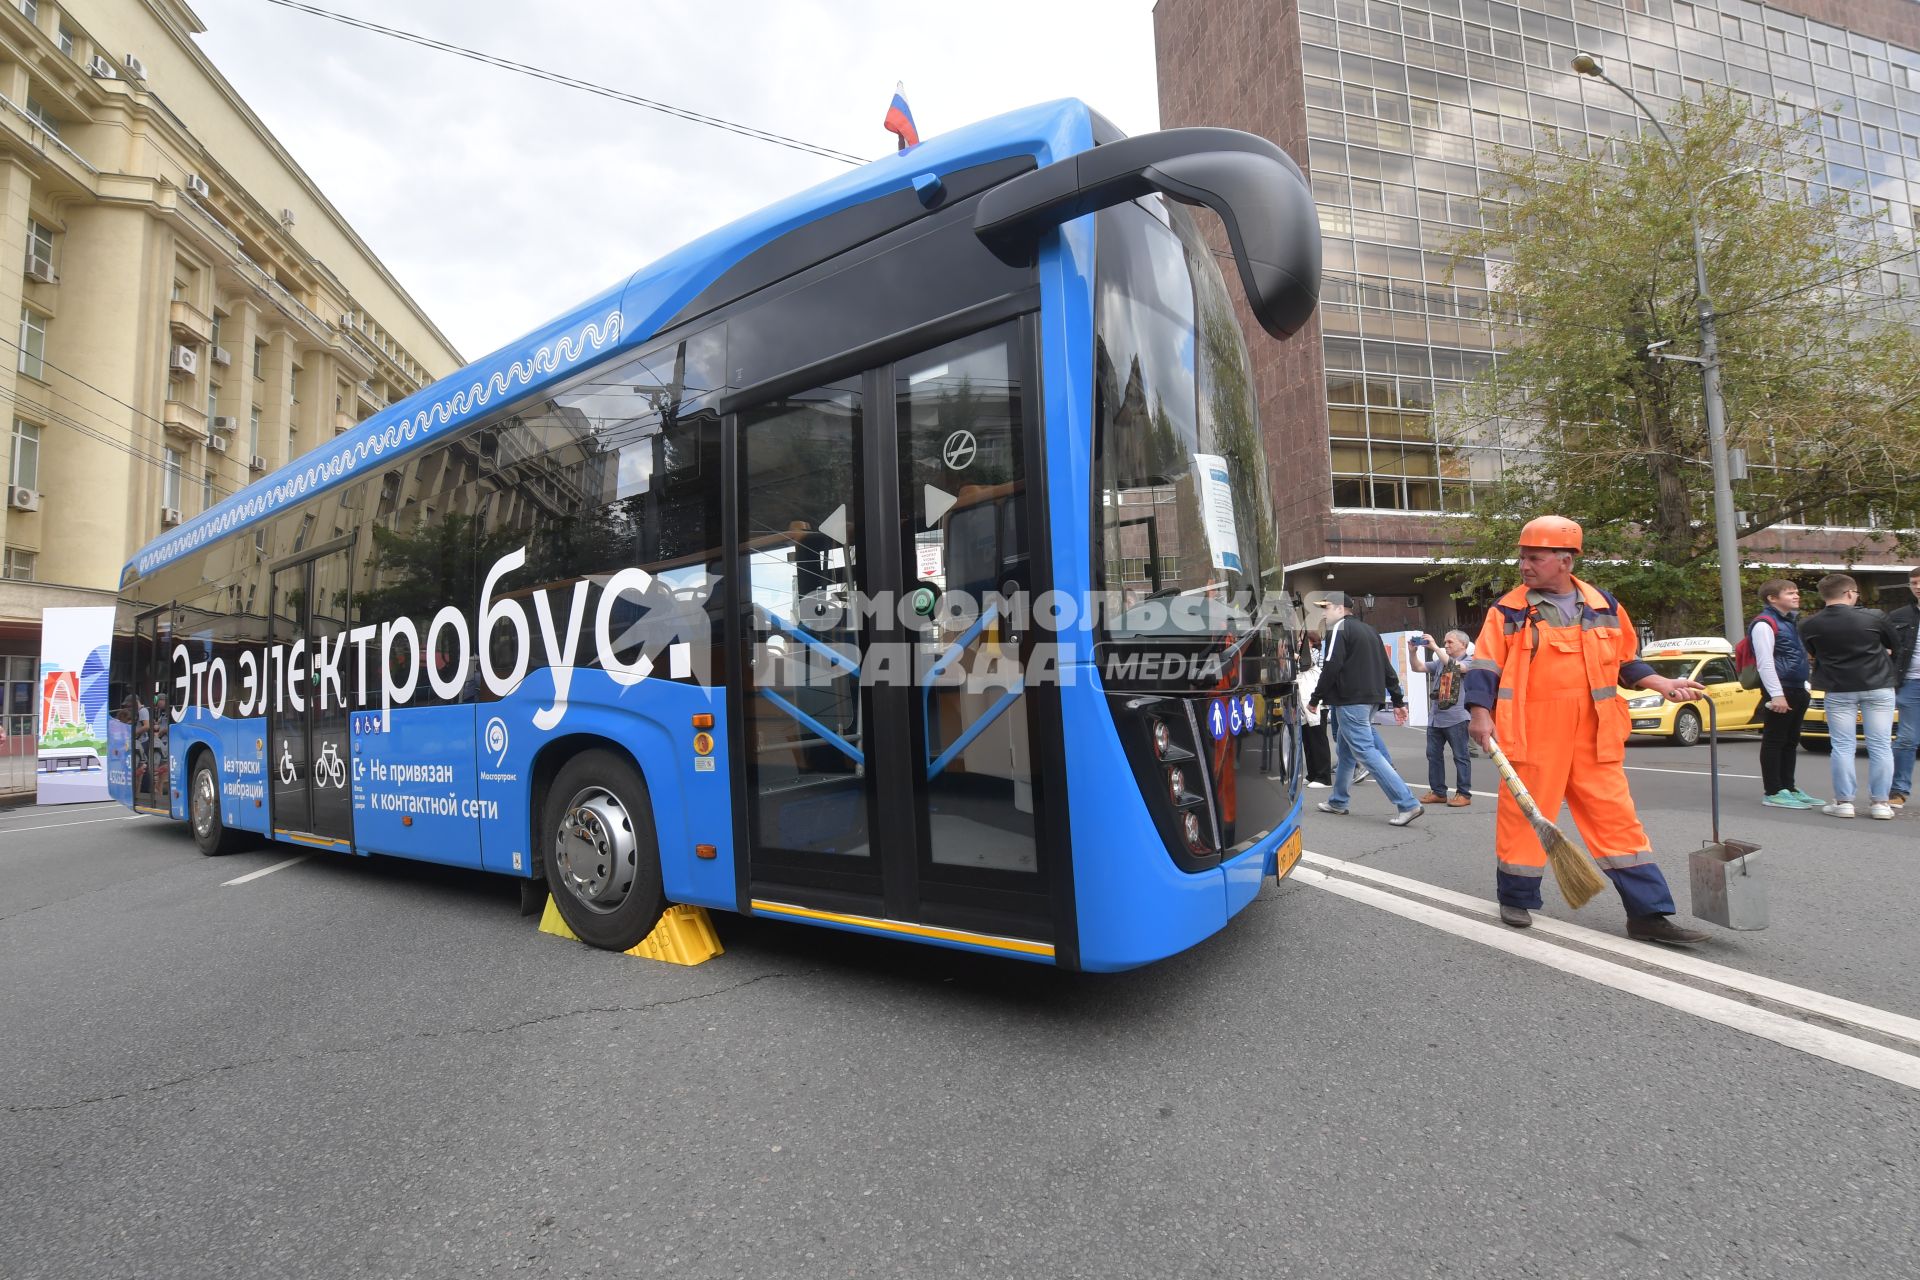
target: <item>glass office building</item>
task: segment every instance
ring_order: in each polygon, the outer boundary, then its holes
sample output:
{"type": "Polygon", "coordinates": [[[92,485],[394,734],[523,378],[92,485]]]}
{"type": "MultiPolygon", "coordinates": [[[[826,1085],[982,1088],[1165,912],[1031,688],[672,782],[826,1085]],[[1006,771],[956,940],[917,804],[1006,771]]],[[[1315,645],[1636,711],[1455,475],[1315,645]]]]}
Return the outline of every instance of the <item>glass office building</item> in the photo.
{"type": "MultiPolygon", "coordinates": [[[[1857,191],[1857,206],[1911,246],[1920,212],[1920,5],[1911,0],[1623,0],[1161,0],[1156,10],[1163,124],[1228,123],[1273,137],[1308,168],[1322,221],[1325,273],[1317,336],[1292,350],[1256,343],[1264,422],[1292,457],[1274,479],[1286,559],[1330,583],[1398,598],[1413,625],[1445,624],[1445,593],[1417,585],[1457,520],[1519,445],[1494,426],[1441,442],[1434,421],[1469,380],[1494,365],[1513,335],[1488,314],[1486,263],[1451,260],[1448,247],[1477,222],[1497,149],[1541,146],[1549,133],[1602,139],[1636,132],[1645,122],[1615,89],[1570,70],[1576,50],[1592,51],[1657,113],[1708,85],[1725,85],[1818,125],[1807,137],[1831,184],[1857,191]]],[[[1857,535],[1782,528],[1766,557],[1814,569],[1859,540],[1857,535]]],[[[1920,263],[1912,255],[1887,263],[1877,289],[1920,292],[1920,263]]]]}

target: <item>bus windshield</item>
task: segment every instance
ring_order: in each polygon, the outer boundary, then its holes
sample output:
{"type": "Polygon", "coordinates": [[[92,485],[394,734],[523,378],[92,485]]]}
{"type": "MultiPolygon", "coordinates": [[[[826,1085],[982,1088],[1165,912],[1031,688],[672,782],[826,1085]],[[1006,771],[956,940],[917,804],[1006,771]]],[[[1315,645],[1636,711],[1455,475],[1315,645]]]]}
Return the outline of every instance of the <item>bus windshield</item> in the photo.
{"type": "Polygon", "coordinates": [[[1096,482],[1108,634],[1115,639],[1243,634],[1256,615],[1264,576],[1276,570],[1272,510],[1247,353],[1219,268],[1185,208],[1153,197],[1099,214],[1096,285],[1096,482]]]}

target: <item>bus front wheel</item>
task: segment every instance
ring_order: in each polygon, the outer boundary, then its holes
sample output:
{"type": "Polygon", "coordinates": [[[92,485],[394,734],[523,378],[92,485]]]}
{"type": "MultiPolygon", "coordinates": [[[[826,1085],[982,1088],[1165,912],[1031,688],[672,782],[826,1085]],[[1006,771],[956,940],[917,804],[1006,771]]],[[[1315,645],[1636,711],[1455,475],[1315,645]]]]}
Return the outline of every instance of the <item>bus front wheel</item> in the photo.
{"type": "Polygon", "coordinates": [[[570,929],[585,942],[601,948],[625,951],[650,935],[665,909],[657,845],[647,788],[635,770],[622,758],[606,750],[589,750],[573,758],[561,768],[547,794],[542,820],[547,881],[555,903],[570,929]]]}
{"type": "Polygon", "coordinates": [[[224,827],[218,780],[213,757],[210,753],[201,753],[192,771],[189,796],[189,821],[196,845],[205,856],[216,856],[231,853],[242,847],[243,840],[240,834],[224,827]]]}

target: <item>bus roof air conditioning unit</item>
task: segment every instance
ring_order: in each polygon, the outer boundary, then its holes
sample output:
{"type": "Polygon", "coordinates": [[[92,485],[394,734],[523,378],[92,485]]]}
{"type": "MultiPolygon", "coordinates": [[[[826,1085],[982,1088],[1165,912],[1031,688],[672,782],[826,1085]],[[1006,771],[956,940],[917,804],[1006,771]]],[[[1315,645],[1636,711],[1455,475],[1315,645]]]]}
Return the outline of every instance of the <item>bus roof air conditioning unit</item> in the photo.
{"type": "Polygon", "coordinates": [[[113,64],[105,57],[96,53],[90,57],[86,65],[87,71],[96,78],[105,79],[114,79],[118,78],[117,72],[113,64]]]}
{"type": "Polygon", "coordinates": [[[147,70],[144,63],[131,53],[127,53],[124,58],[124,65],[131,78],[138,80],[143,80],[147,78],[147,70]]]}
{"type": "Polygon", "coordinates": [[[181,513],[178,508],[170,507],[163,507],[160,512],[161,523],[165,526],[174,526],[179,524],[181,520],[181,513]]]}
{"type": "Polygon", "coordinates": [[[179,374],[192,375],[197,372],[197,354],[192,348],[184,346],[174,346],[171,351],[169,364],[172,371],[179,374]]]}
{"type": "Polygon", "coordinates": [[[210,186],[202,176],[196,173],[186,175],[186,189],[192,194],[202,199],[210,198],[210,186]]]}
{"type": "Polygon", "coordinates": [[[13,509],[25,512],[38,511],[41,497],[37,491],[23,486],[8,486],[8,505],[13,509]]]}

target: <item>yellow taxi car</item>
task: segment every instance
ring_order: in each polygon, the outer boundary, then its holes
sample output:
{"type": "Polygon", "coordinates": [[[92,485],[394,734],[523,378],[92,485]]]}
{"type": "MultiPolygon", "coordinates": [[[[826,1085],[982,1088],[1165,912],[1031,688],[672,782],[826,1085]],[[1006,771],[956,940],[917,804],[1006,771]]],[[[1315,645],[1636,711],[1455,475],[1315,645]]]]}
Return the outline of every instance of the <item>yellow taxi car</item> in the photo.
{"type": "MultiPolygon", "coordinates": [[[[1738,681],[1731,644],[1722,638],[1709,636],[1656,641],[1643,646],[1640,656],[1662,677],[1698,680],[1712,701],[1720,732],[1757,731],[1761,726],[1762,690],[1743,688],[1738,681]]],[[[1706,712],[1696,704],[1668,702],[1662,695],[1642,690],[1621,688],[1618,695],[1626,700],[1633,737],[1665,738],[1681,746],[1698,744],[1704,733],[1706,712]]]]}
{"type": "MultiPolygon", "coordinates": [[[[1809,706],[1802,723],[1800,742],[1804,750],[1811,753],[1828,754],[1830,750],[1830,737],[1827,727],[1824,693],[1816,689],[1811,691],[1809,706]]],[[[1865,734],[1864,717],[1856,717],[1856,750],[1865,749],[1865,734]]],[[[1898,713],[1896,709],[1893,724],[1896,732],[1898,723],[1898,713]]]]}

